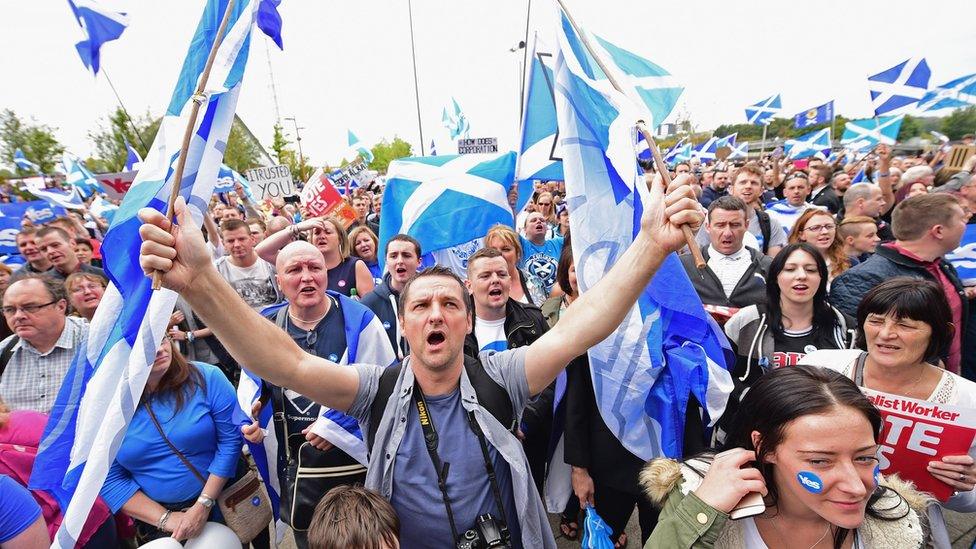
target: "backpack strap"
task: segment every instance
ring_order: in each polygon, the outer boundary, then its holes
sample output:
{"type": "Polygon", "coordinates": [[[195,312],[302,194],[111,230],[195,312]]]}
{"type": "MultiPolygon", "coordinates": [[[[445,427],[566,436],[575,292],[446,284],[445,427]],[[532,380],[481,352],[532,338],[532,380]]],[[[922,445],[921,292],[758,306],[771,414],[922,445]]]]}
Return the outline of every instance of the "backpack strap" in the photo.
{"type": "Polygon", "coordinates": [[[14,347],[18,344],[20,340],[19,336],[14,335],[10,343],[5,347],[0,355],[0,375],[1,377],[6,368],[11,358],[14,351],[14,347]]]}
{"type": "Polygon", "coordinates": [[[763,254],[767,254],[770,246],[771,230],[771,224],[769,215],[763,211],[756,208],[756,212],[761,233],[763,237],[762,250],[763,254]]]}
{"type": "Polygon", "coordinates": [[[381,375],[376,393],[370,406],[367,436],[367,451],[371,450],[374,443],[378,425],[381,420],[388,401],[395,387],[402,368],[402,362],[394,366],[386,368],[381,375]]]}

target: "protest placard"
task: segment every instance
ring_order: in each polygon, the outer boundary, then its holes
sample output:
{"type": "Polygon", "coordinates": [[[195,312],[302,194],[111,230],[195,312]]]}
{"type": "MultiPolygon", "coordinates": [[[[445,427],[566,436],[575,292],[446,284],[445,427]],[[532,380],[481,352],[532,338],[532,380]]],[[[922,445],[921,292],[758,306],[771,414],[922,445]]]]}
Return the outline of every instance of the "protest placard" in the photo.
{"type": "Polygon", "coordinates": [[[458,140],[458,154],[498,153],[498,147],[497,138],[491,137],[489,138],[467,138],[458,140]]]}
{"type": "Polygon", "coordinates": [[[879,456],[881,472],[885,474],[897,473],[903,479],[912,481],[917,488],[932,495],[943,502],[953,495],[954,488],[932,476],[927,470],[927,464],[947,456],[968,455],[976,432],[976,410],[924,401],[873,390],[861,387],[864,393],[880,411],[884,419],[879,456]]]}
{"type": "Polygon", "coordinates": [[[336,217],[347,229],[355,220],[358,214],[349,204],[345,202],[330,180],[321,169],[317,169],[302,190],[301,199],[307,217],[318,217],[330,215],[336,217]]]}
{"type": "Polygon", "coordinates": [[[263,167],[247,170],[244,176],[251,184],[251,189],[257,191],[258,199],[263,200],[286,197],[295,195],[296,191],[289,168],[283,164],[278,166],[263,167]]]}
{"type": "Polygon", "coordinates": [[[124,195],[132,184],[138,172],[134,171],[99,174],[96,177],[102,189],[108,197],[114,200],[121,200],[124,195]]]}
{"type": "Polygon", "coordinates": [[[943,169],[949,172],[957,172],[963,169],[965,163],[968,158],[976,154],[976,146],[959,144],[953,146],[948,152],[943,169]]]}
{"type": "Polygon", "coordinates": [[[356,161],[332,172],[327,175],[341,195],[348,193],[351,189],[359,187],[369,182],[372,177],[375,177],[375,172],[369,171],[366,163],[358,156],[356,161]]]}

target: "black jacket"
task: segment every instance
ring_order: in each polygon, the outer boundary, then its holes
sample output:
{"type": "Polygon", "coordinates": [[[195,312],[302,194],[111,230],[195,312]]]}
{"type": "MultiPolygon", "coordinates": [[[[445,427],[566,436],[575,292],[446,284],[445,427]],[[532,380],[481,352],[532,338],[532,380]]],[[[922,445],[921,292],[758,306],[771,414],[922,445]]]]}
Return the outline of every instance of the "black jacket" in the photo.
{"type": "Polygon", "coordinates": [[[382,282],[374,288],[374,290],[361,298],[361,303],[367,307],[378,317],[387,333],[394,350],[401,356],[406,356],[408,351],[405,339],[403,341],[403,349],[398,349],[397,325],[398,319],[394,302],[398,303],[399,295],[390,285],[391,275],[385,272],[382,282]]]}
{"type": "MultiPolygon", "coordinates": [[[[701,272],[696,268],[693,257],[689,254],[680,255],[680,260],[695,288],[701,300],[705,304],[739,308],[766,302],[766,285],[765,280],[772,259],[751,248],[746,248],[750,255],[751,265],[745,272],[734,288],[731,296],[726,296],[721,282],[713,270],[706,265],[705,269],[701,272]]],[[[708,251],[709,246],[702,246],[702,254],[707,264],[709,258],[708,251]]]]}
{"type": "Polygon", "coordinates": [[[808,201],[815,205],[826,207],[832,214],[837,214],[841,209],[842,203],[833,188],[829,184],[823,189],[817,193],[817,195],[808,201]]]}
{"type": "MultiPolygon", "coordinates": [[[[521,303],[509,298],[506,307],[506,316],[504,326],[508,349],[512,349],[529,345],[543,335],[549,329],[539,307],[521,303]]],[[[471,332],[466,337],[464,345],[464,354],[477,358],[480,350],[480,346],[475,335],[474,324],[478,320],[474,318],[471,332]]]]}

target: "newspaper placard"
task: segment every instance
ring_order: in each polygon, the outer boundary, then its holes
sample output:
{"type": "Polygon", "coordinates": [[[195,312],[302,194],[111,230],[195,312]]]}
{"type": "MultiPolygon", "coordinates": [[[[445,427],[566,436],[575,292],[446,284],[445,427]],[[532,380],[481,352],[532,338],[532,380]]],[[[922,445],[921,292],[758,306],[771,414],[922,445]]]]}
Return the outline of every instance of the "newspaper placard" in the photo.
{"type": "Polygon", "coordinates": [[[361,158],[357,158],[356,162],[347,165],[330,173],[328,176],[337,189],[346,194],[352,188],[358,187],[368,183],[373,173],[369,171],[367,165],[361,158]]]}
{"type": "Polygon", "coordinates": [[[296,191],[289,168],[284,165],[276,165],[278,166],[263,167],[246,170],[245,177],[252,185],[252,190],[256,190],[260,200],[282,198],[295,195],[296,191]]]}
{"type": "Polygon", "coordinates": [[[496,136],[488,138],[470,138],[458,140],[458,154],[498,153],[498,144],[496,136]]]}
{"type": "Polygon", "coordinates": [[[358,214],[349,204],[345,202],[330,180],[321,169],[317,169],[302,190],[301,199],[306,215],[310,217],[317,217],[333,215],[347,228],[354,222],[358,214]]]}
{"type": "Polygon", "coordinates": [[[138,172],[136,171],[130,171],[128,172],[97,174],[96,178],[106,195],[113,200],[121,200],[133,182],[138,172]]]}
{"type": "Polygon", "coordinates": [[[924,401],[873,390],[861,387],[864,393],[880,411],[884,419],[879,456],[881,472],[885,474],[897,473],[901,478],[912,481],[918,488],[944,502],[952,496],[954,488],[937,479],[927,472],[927,466],[930,461],[937,461],[947,456],[968,455],[976,433],[976,410],[924,401]]]}

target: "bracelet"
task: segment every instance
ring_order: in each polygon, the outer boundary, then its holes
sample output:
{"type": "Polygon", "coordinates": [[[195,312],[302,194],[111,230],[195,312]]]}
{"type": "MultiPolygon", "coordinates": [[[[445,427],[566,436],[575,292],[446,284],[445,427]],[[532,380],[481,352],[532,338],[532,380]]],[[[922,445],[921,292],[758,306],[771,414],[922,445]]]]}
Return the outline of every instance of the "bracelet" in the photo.
{"type": "Polygon", "coordinates": [[[298,240],[299,238],[299,232],[296,225],[291,225],[290,229],[292,240],[298,240]]]}
{"type": "Polygon", "coordinates": [[[205,493],[201,493],[196,502],[204,506],[205,508],[210,509],[215,505],[216,501],[205,493]]]}
{"type": "Polygon", "coordinates": [[[196,339],[196,336],[195,336],[193,331],[188,331],[184,334],[186,335],[186,340],[191,343],[196,339]]]}
{"type": "Polygon", "coordinates": [[[172,512],[171,510],[166,510],[160,518],[158,522],[157,526],[159,530],[163,530],[172,512]]]}

